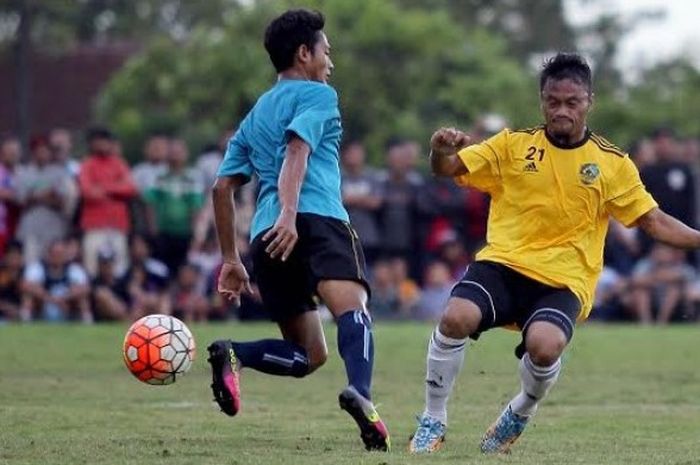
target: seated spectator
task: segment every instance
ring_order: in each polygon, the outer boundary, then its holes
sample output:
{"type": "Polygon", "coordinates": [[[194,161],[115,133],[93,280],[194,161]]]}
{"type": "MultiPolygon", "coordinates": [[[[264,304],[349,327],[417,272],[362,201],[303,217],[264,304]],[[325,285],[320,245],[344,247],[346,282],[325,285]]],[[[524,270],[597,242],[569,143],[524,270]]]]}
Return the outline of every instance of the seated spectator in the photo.
{"type": "Polygon", "coordinates": [[[369,302],[369,307],[371,314],[374,319],[394,319],[400,316],[399,309],[400,305],[398,296],[398,292],[392,272],[392,268],[387,260],[380,259],[375,262],[372,268],[372,297],[369,302]]]}
{"type": "Polygon", "coordinates": [[[451,233],[446,233],[438,243],[438,259],[447,265],[451,276],[454,282],[459,281],[463,276],[466,271],[466,268],[470,262],[470,258],[463,242],[453,230],[447,230],[451,233]]]}
{"type": "Polygon", "coordinates": [[[172,309],[171,302],[167,290],[169,279],[169,273],[166,265],[150,256],[150,248],[144,237],[139,235],[133,235],[130,242],[130,255],[131,265],[123,279],[126,287],[131,305],[132,318],[153,313],[170,314],[172,309]]]}
{"type": "Polygon", "coordinates": [[[634,311],[636,319],[645,324],[653,323],[653,316],[656,312],[656,322],[660,324],[668,323],[681,306],[686,287],[694,278],[694,269],[685,263],[684,251],[676,249],[661,243],[654,243],[649,256],[639,261],[633,271],[631,281],[631,304],[630,308],[634,311]]]}
{"type": "Polygon", "coordinates": [[[179,318],[186,322],[199,321],[207,321],[209,310],[209,302],[205,296],[199,289],[200,273],[198,268],[191,264],[186,264],[181,266],[178,272],[177,278],[172,288],[171,294],[173,305],[173,315],[179,318]]]}
{"type": "Polygon", "coordinates": [[[0,321],[5,320],[13,320],[19,318],[19,310],[21,303],[21,286],[23,267],[23,259],[21,245],[17,243],[10,243],[6,249],[5,254],[0,262],[0,321]]]}
{"type": "Polygon", "coordinates": [[[115,254],[110,248],[104,248],[98,252],[98,267],[97,274],[92,283],[92,299],[95,316],[97,320],[112,321],[132,321],[143,315],[133,315],[130,309],[130,298],[125,279],[119,279],[115,271],[115,254]]]}
{"type": "Polygon", "coordinates": [[[208,286],[208,282],[211,277],[218,269],[222,262],[222,258],[215,232],[211,231],[201,245],[194,245],[188,254],[188,263],[196,266],[199,270],[200,280],[198,286],[198,292],[205,293],[208,286]]]}
{"type": "Polygon", "coordinates": [[[433,321],[439,319],[446,303],[450,296],[452,288],[455,283],[451,276],[449,267],[444,263],[440,261],[436,261],[427,266],[425,272],[424,285],[421,291],[420,296],[415,304],[413,313],[415,317],[421,320],[429,320],[433,321]]]}
{"type": "Polygon", "coordinates": [[[25,270],[22,285],[22,300],[20,314],[21,320],[28,321],[34,319],[37,314],[44,320],[54,322],[72,320],[79,320],[85,323],[91,323],[93,319],[89,304],[89,284],[87,276],[83,268],[78,263],[68,263],[66,255],[65,243],[59,240],[51,243],[46,254],[45,260],[30,263],[25,270]]]}
{"type": "Polygon", "coordinates": [[[610,266],[604,265],[596,286],[593,307],[590,318],[591,320],[610,321],[616,321],[629,319],[628,311],[630,296],[628,292],[628,280],[614,268],[610,266]]]}
{"type": "Polygon", "coordinates": [[[416,282],[409,277],[408,265],[407,261],[400,257],[394,257],[389,262],[391,269],[392,277],[398,293],[399,305],[399,313],[406,317],[410,316],[411,310],[413,306],[417,301],[420,296],[420,288],[416,282]]]}

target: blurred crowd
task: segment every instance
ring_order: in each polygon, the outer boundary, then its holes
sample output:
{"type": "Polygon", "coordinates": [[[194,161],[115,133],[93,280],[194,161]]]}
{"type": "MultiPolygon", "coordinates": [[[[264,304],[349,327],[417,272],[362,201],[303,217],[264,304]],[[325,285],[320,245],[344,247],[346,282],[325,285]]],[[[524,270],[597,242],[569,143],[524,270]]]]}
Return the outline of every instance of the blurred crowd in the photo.
{"type": "MultiPolygon", "coordinates": [[[[76,154],[73,132],[58,127],[47,134],[33,137],[26,155],[17,137],[6,135],[0,139],[0,321],[129,321],[150,313],[172,314],[188,321],[268,318],[257,292],[243,296],[240,302],[226,302],[216,292],[216,280],[221,260],[214,227],[210,194],[230,133],[192,156],[184,139],[169,134],[153,133],[144,142],[138,162],[130,167],[123,156],[119,139],[106,128],[92,128],[85,133],[84,153],[76,154]]],[[[369,165],[367,150],[362,141],[346,141],[341,153],[343,199],[364,248],[372,290],[371,309],[375,319],[437,319],[452,288],[485,240],[489,196],[425,174],[425,149],[415,140],[395,137],[369,165]]],[[[697,320],[700,297],[700,256],[656,244],[635,228],[627,229],[612,220],[605,253],[605,265],[597,291],[593,318],[609,321],[636,321],[647,324],[697,320]]],[[[700,142],[693,138],[680,138],[669,128],[659,128],[628,148],[647,187],[663,209],[689,225],[696,226],[700,205],[696,198],[700,176],[700,142]]],[[[254,211],[256,184],[254,180],[236,193],[238,246],[245,261],[247,257],[250,220],[254,211]]],[[[476,143],[498,131],[505,123],[491,115],[480,120],[470,133],[476,143]]]]}

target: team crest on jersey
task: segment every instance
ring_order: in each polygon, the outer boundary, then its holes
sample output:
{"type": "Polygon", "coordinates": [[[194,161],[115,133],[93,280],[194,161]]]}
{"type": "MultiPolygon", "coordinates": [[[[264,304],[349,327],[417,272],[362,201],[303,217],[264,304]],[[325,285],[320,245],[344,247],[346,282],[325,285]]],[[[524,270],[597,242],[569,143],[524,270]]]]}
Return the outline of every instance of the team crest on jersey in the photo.
{"type": "Polygon", "coordinates": [[[600,171],[598,165],[594,163],[587,163],[582,165],[579,172],[581,180],[585,184],[590,185],[599,177],[600,171]]]}

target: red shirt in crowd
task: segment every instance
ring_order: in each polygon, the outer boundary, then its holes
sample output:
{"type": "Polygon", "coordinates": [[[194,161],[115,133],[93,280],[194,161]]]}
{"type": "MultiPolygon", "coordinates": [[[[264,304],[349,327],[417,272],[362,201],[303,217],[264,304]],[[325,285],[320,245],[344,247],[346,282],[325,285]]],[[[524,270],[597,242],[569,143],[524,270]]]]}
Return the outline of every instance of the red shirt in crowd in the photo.
{"type": "Polygon", "coordinates": [[[79,175],[79,184],[82,201],[80,220],[80,225],[83,230],[89,230],[103,228],[114,228],[128,233],[130,221],[128,205],[128,201],[138,193],[130,173],[129,167],[122,158],[116,155],[98,155],[92,154],[82,163],[79,175]]]}

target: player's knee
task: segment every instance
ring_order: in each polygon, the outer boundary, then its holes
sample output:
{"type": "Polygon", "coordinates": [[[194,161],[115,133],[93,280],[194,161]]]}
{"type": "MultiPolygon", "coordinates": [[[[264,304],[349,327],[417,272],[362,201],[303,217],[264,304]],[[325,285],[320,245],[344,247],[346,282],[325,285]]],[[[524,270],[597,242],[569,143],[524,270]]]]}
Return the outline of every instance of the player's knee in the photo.
{"type": "Polygon", "coordinates": [[[308,368],[307,375],[313,372],[322,366],[326,363],[328,357],[328,353],[327,348],[325,346],[321,347],[315,348],[307,352],[308,360],[308,368]]]}
{"type": "Polygon", "coordinates": [[[559,358],[563,352],[568,342],[563,331],[555,326],[547,324],[535,326],[534,322],[528,333],[526,339],[526,349],[533,363],[540,366],[549,366],[555,363],[559,358]]]}
{"type": "Polygon", "coordinates": [[[440,332],[445,336],[458,339],[466,338],[475,333],[481,320],[481,312],[477,306],[471,302],[464,299],[457,299],[453,298],[448,301],[446,310],[441,319],[439,326],[440,332]]]}

